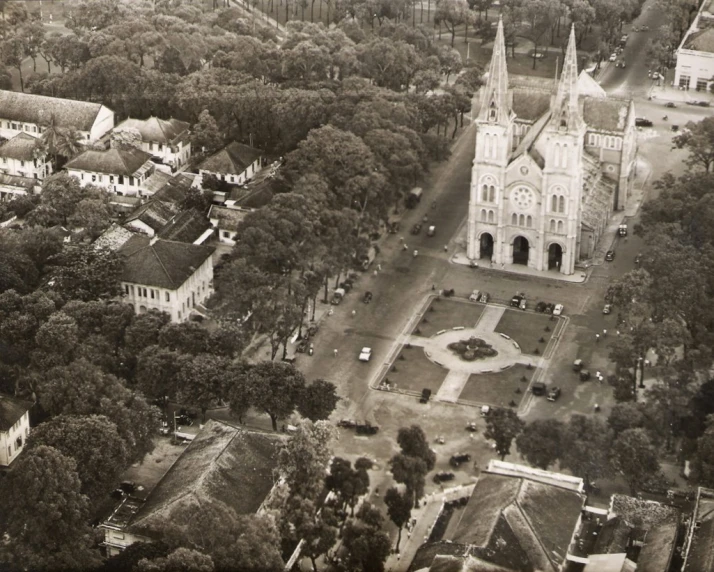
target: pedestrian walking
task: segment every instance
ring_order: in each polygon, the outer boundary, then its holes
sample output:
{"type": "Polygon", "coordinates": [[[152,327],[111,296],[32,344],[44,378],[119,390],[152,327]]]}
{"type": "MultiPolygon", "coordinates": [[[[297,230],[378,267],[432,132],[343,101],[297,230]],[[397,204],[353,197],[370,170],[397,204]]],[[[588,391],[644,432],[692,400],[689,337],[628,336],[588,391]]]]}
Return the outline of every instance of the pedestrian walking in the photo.
{"type": "Polygon", "coordinates": [[[382,269],[381,264],[378,264],[377,266],[377,270],[381,272],[382,269]]]}
{"type": "Polygon", "coordinates": [[[444,245],[444,251],[447,252],[448,252],[448,245],[444,245]]]}
{"type": "Polygon", "coordinates": [[[333,352],[334,357],[336,358],[338,354],[338,349],[334,349],[333,352]]]}
{"type": "Polygon", "coordinates": [[[413,255],[415,257],[417,257],[418,253],[418,250],[414,250],[413,255]]]}
{"type": "Polygon", "coordinates": [[[403,249],[404,251],[408,250],[408,247],[406,243],[403,244],[403,249]]]}
{"type": "Polygon", "coordinates": [[[352,317],[355,317],[356,315],[356,310],[352,310],[352,317]]]}
{"type": "Polygon", "coordinates": [[[616,330],[616,335],[619,336],[620,336],[620,331],[618,330],[616,330]]]}
{"type": "Polygon", "coordinates": [[[596,334],[596,343],[599,343],[600,339],[600,335],[598,334],[596,334]]]}

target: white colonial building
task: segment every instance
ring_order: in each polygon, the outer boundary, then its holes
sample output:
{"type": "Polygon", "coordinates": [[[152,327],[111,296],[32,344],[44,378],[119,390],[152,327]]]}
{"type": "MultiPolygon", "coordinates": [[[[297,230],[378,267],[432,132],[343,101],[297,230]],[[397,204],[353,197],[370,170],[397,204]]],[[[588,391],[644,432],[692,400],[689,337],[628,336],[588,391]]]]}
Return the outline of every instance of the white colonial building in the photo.
{"type": "Polygon", "coordinates": [[[209,211],[208,217],[211,224],[216,230],[218,236],[219,242],[233,246],[236,244],[235,240],[237,233],[238,227],[247,214],[252,211],[246,209],[242,209],[234,207],[225,207],[216,205],[212,205],[209,211]]]}
{"type": "Polygon", "coordinates": [[[90,184],[106,187],[113,194],[128,196],[141,196],[154,194],[147,190],[147,181],[155,173],[155,166],[151,159],[150,154],[131,146],[101,150],[86,150],[69,161],[64,168],[69,174],[78,178],[83,186],[90,184]]]}
{"type": "Polygon", "coordinates": [[[171,166],[174,171],[187,163],[191,155],[191,146],[189,138],[190,132],[190,124],[173,118],[166,120],[154,117],[144,120],[129,118],[117,125],[114,131],[129,130],[136,130],[141,137],[141,149],[156,158],[161,160],[164,164],[171,166]]]}
{"type": "Polygon", "coordinates": [[[677,51],[677,58],[674,81],[674,85],[698,91],[705,91],[710,88],[714,75],[714,0],[703,0],[699,10],[677,51]]]}
{"type": "Polygon", "coordinates": [[[124,302],[132,306],[138,315],[152,309],[168,313],[171,317],[172,322],[182,322],[187,320],[195,307],[204,302],[213,293],[213,272],[212,255],[215,249],[211,247],[149,237],[137,233],[124,243],[118,251],[124,258],[124,267],[121,279],[121,286],[123,290],[124,302]]]}
{"type": "Polygon", "coordinates": [[[21,133],[0,144],[0,173],[42,181],[52,173],[52,165],[48,156],[37,147],[37,139],[25,133],[21,133]]]}
{"type": "Polygon", "coordinates": [[[591,257],[613,209],[624,209],[634,177],[636,150],[633,103],[629,100],[611,98],[584,72],[578,77],[574,31],[570,36],[560,80],[555,84],[548,79],[508,77],[503,27],[499,21],[488,78],[481,94],[481,103],[477,118],[476,152],[472,170],[467,233],[467,254],[470,260],[486,259],[498,264],[523,264],[537,270],[554,269],[572,275],[577,260],[591,257]]]}
{"type": "Polygon", "coordinates": [[[101,104],[10,91],[0,90],[0,136],[9,139],[22,132],[38,138],[51,120],[57,127],[78,132],[81,142],[89,143],[97,141],[114,127],[114,112],[101,104]]]}
{"type": "Polygon", "coordinates": [[[233,142],[205,160],[198,166],[199,175],[214,175],[220,180],[230,184],[244,184],[262,169],[262,163],[263,151],[237,142],[233,142]]]}
{"type": "Polygon", "coordinates": [[[0,394],[0,467],[7,467],[17,458],[24,448],[30,433],[30,427],[29,412],[33,404],[5,394],[0,394]]]}

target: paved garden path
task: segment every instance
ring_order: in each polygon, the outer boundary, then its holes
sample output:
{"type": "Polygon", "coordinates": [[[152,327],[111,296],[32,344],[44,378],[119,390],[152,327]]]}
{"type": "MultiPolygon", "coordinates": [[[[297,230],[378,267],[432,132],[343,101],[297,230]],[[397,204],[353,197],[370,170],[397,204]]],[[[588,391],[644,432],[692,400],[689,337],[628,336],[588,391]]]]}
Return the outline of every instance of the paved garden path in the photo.
{"type": "Polygon", "coordinates": [[[436,400],[455,403],[458,399],[470,376],[470,372],[461,370],[450,370],[441,385],[435,397],[436,400]]]}
{"type": "Polygon", "coordinates": [[[479,320],[475,326],[476,333],[487,333],[494,332],[496,327],[500,321],[506,309],[505,307],[488,305],[485,308],[479,320]]]}

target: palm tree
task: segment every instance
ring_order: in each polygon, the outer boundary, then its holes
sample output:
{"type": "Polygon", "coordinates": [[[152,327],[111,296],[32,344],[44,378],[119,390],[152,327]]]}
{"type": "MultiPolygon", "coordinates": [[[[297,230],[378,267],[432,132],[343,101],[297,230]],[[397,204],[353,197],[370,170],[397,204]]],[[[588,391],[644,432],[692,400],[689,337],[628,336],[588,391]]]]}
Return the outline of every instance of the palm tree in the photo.
{"type": "Polygon", "coordinates": [[[81,148],[80,142],[81,138],[80,134],[74,130],[64,128],[59,125],[55,114],[51,114],[40,122],[42,133],[40,139],[50,155],[52,156],[55,170],[59,170],[58,159],[59,156],[68,159],[78,153],[81,148]]]}

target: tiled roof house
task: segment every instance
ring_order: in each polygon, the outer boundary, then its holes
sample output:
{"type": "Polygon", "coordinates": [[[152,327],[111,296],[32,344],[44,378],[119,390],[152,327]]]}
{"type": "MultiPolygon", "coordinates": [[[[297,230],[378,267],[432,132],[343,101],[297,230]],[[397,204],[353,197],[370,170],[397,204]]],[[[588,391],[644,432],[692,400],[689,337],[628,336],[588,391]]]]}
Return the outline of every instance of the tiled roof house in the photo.
{"type": "Polygon", "coordinates": [[[151,117],[145,120],[129,118],[117,125],[115,131],[126,129],[133,129],[139,132],[142,141],[141,146],[142,150],[161,160],[175,170],[186,164],[191,155],[191,147],[189,138],[190,132],[190,124],[173,118],[166,120],[155,117],[151,117]]]}
{"type": "Polygon", "coordinates": [[[95,142],[114,127],[114,112],[101,104],[4,90],[0,90],[0,136],[8,139],[23,132],[37,138],[41,135],[44,125],[53,118],[58,127],[78,131],[83,142],[95,142]]]}
{"type": "Polygon", "coordinates": [[[198,166],[199,175],[214,175],[219,179],[231,184],[243,184],[249,180],[262,169],[262,159],[264,152],[244,144],[233,142],[205,160],[198,166]]]}
{"type": "Polygon", "coordinates": [[[115,555],[134,542],[160,540],[168,522],[181,526],[172,516],[176,510],[199,510],[202,505],[217,501],[223,502],[239,515],[259,513],[273,486],[273,472],[277,465],[277,452],[285,437],[279,435],[249,431],[217,420],[209,420],[143,502],[128,497],[101,526],[105,534],[105,542],[109,555],[115,555]]]}
{"type": "Polygon", "coordinates": [[[182,322],[188,319],[193,308],[201,304],[211,295],[213,288],[213,271],[212,256],[214,248],[205,246],[160,239],[137,234],[130,238],[118,251],[124,258],[124,269],[120,279],[124,295],[124,302],[131,305],[137,314],[153,309],[168,313],[173,322],[182,322]]]}
{"type": "Polygon", "coordinates": [[[234,208],[224,207],[212,205],[209,211],[208,217],[211,223],[218,233],[219,242],[231,245],[235,245],[235,238],[238,230],[238,226],[245,217],[251,211],[234,208]]]}
{"type": "MultiPolygon", "coordinates": [[[[26,194],[28,187],[38,193],[40,189],[40,181],[52,173],[52,164],[47,155],[38,151],[36,138],[25,133],[20,133],[0,144],[0,174],[20,178],[27,181],[14,181],[15,184],[8,184],[13,188],[3,191],[0,187],[0,199],[9,198],[13,195],[26,194]]],[[[13,179],[7,179],[5,183],[13,183],[13,179]]]]}

